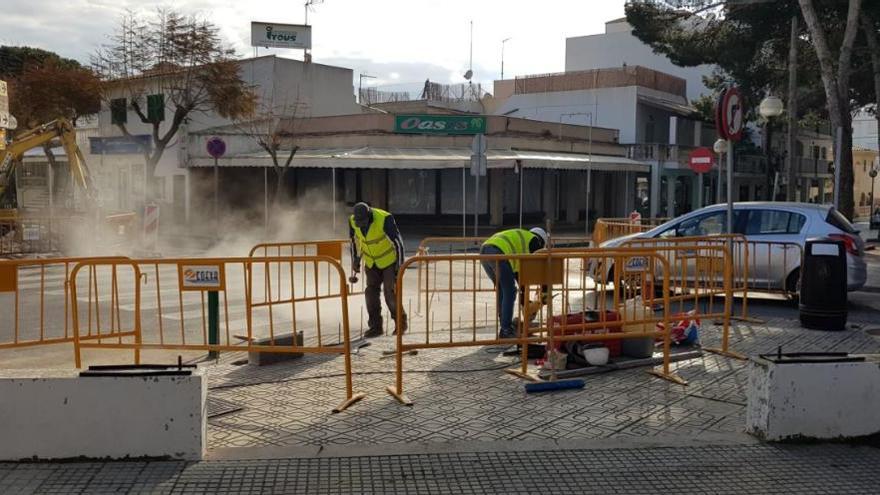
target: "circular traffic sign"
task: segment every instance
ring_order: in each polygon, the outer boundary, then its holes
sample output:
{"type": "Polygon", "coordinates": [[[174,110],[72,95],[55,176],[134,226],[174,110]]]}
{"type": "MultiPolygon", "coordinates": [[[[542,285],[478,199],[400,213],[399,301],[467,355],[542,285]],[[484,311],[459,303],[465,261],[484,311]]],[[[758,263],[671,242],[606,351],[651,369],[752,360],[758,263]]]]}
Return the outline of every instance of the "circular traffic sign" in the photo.
{"type": "Polygon", "coordinates": [[[209,155],[214,158],[218,158],[222,157],[225,153],[226,149],[226,143],[220,137],[214,136],[209,139],[206,144],[206,149],[209,155]]]}
{"type": "Polygon", "coordinates": [[[720,107],[722,136],[731,141],[737,141],[741,139],[744,125],[742,96],[736,87],[730,87],[725,91],[721,100],[721,109],[720,107]]]}
{"type": "Polygon", "coordinates": [[[712,150],[706,147],[699,147],[692,151],[689,158],[689,165],[692,170],[697,173],[706,173],[712,170],[714,160],[714,156],[712,150]]]}

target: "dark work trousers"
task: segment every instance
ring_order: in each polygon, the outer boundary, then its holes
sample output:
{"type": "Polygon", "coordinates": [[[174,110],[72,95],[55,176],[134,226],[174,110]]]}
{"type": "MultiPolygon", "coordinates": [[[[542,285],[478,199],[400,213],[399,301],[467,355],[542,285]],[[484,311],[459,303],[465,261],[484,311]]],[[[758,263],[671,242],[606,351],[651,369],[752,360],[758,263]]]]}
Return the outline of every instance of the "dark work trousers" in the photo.
{"type": "MultiPolygon", "coordinates": [[[[486,274],[496,286],[497,292],[497,300],[496,304],[497,312],[500,322],[500,329],[503,337],[513,337],[515,331],[512,322],[514,307],[517,296],[517,287],[516,276],[509,261],[483,260],[481,264],[486,274]]],[[[504,254],[500,249],[492,245],[483,245],[479,253],[489,255],[500,255],[504,254]]]]}
{"type": "MultiPolygon", "coordinates": [[[[394,264],[384,269],[365,267],[366,282],[365,297],[368,314],[369,315],[368,324],[370,330],[383,329],[383,319],[381,310],[380,293],[380,285],[384,294],[384,298],[392,319],[396,319],[396,294],[395,294],[397,274],[397,265],[394,264]]],[[[404,311],[403,316],[405,322],[406,316],[404,311]]]]}

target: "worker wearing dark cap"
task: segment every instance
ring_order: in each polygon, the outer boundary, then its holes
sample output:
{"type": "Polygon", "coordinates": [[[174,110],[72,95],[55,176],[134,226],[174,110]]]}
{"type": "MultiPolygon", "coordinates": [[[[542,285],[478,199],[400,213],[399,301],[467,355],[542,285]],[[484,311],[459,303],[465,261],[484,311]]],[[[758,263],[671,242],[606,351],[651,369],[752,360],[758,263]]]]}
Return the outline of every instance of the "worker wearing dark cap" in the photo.
{"type": "MultiPolygon", "coordinates": [[[[368,322],[369,329],[363,336],[370,338],[383,335],[383,319],[381,314],[380,287],[383,289],[386,305],[390,313],[396,317],[396,283],[398,270],[404,258],[404,248],[402,238],[393,216],[387,211],[371,207],[365,203],[361,202],[356,204],[349,219],[351,244],[352,272],[351,283],[356,282],[362,258],[365,269],[366,280],[365,299],[369,317],[368,322]]],[[[407,315],[403,313],[402,329],[397,329],[404,333],[407,327],[406,322],[407,315]]]]}

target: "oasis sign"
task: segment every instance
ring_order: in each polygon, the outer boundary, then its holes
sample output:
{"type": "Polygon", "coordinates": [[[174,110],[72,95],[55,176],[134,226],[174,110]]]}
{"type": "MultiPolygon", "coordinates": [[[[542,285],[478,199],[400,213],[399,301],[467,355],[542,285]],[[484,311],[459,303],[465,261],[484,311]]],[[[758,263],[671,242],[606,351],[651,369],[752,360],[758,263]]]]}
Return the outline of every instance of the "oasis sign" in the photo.
{"type": "Polygon", "coordinates": [[[481,134],[486,132],[487,122],[485,116],[460,116],[438,115],[396,115],[395,120],[394,133],[423,134],[481,134]]]}

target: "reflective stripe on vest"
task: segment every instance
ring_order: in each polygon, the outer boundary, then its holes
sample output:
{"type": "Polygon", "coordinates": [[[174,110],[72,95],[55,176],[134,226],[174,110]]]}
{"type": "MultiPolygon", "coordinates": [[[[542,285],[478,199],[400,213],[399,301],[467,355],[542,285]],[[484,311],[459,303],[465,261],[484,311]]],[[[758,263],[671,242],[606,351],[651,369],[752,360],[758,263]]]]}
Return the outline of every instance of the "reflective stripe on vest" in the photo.
{"type": "Polygon", "coordinates": [[[365,237],[360,227],[355,224],[353,214],[349,219],[350,225],[354,232],[358,245],[358,250],[368,268],[376,267],[383,270],[397,262],[397,254],[394,244],[385,233],[384,229],[385,219],[391,214],[377,208],[371,208],[373,217],[365,237]]]}
{"type": "MultiPolygon", "coordinates": [[[[535,234],[523,229],[509,229],[495,234],[485,241],[484,245],[490,245],[498,248],[505,254],[509,255],[522,254],[529,254],[529,245],[532,239],[536,237],[535,234]]],[[[515,273],[519,273],[519,260],[510,260],[511,267],[515,273]]]]}

